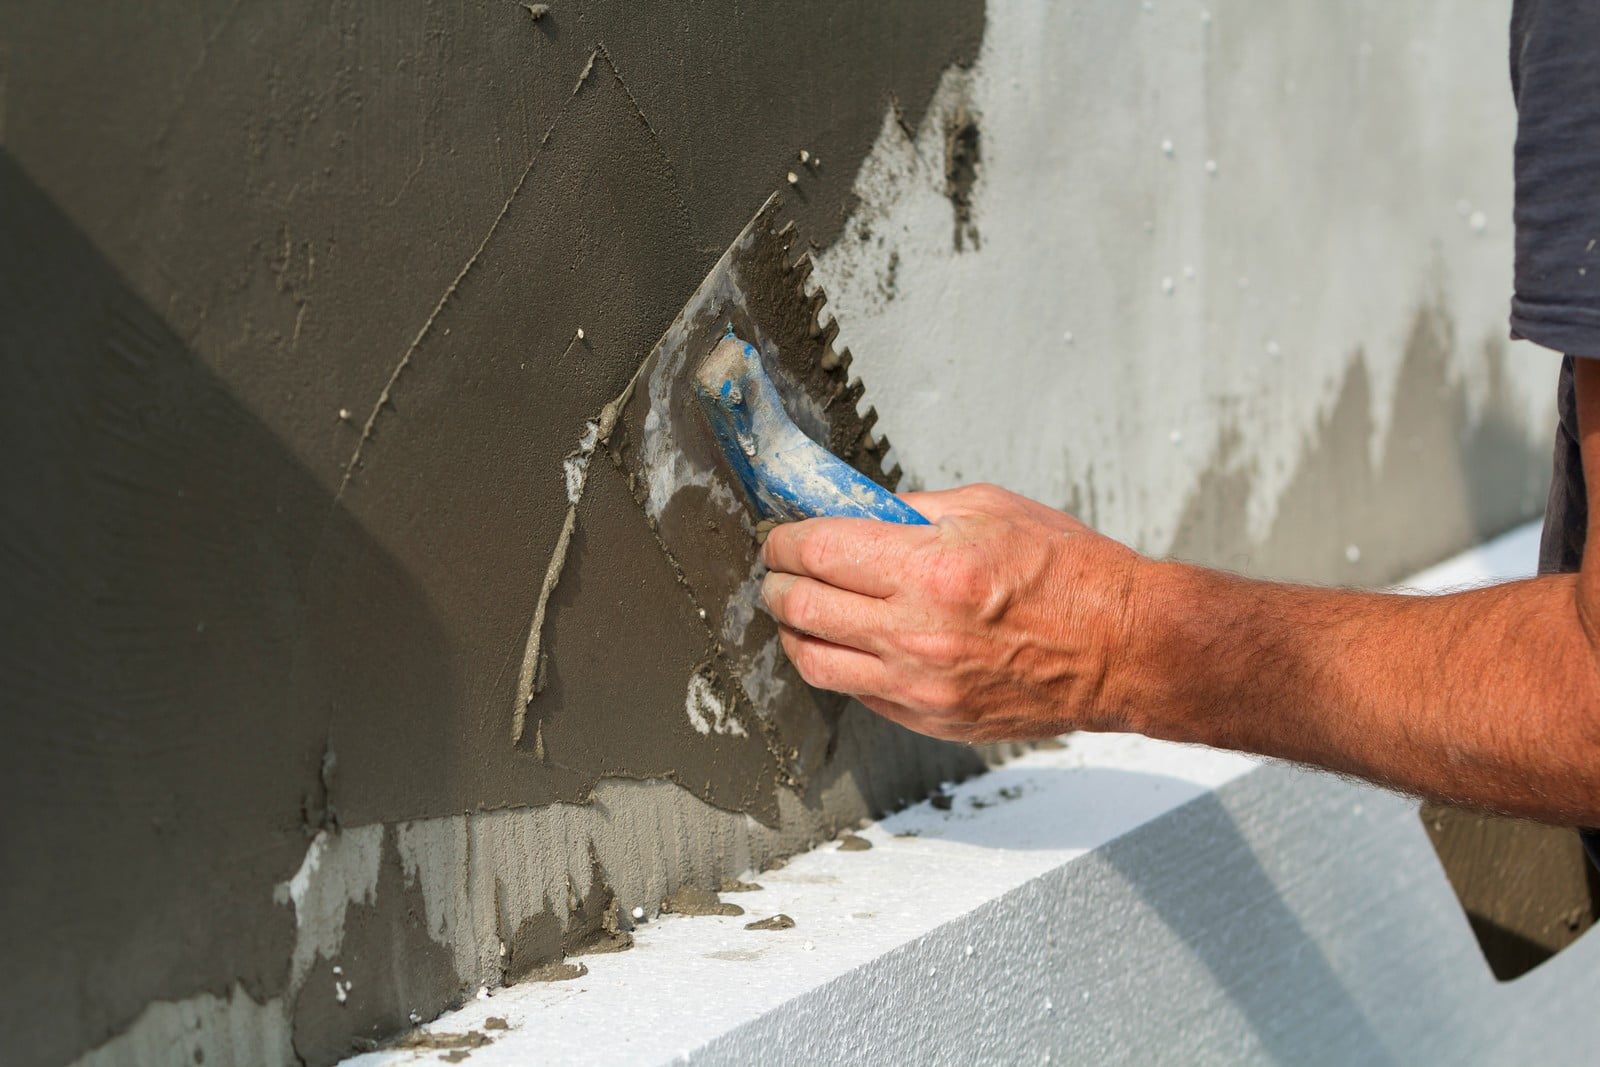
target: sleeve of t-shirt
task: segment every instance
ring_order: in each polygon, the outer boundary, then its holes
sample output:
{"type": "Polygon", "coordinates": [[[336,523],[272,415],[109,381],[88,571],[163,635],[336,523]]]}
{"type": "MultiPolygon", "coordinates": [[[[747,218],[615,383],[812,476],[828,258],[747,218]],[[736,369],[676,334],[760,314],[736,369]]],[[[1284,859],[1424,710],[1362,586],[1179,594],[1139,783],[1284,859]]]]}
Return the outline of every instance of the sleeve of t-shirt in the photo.
{"type": "Polygon", "coordinates": [[[1518,116],[1514,164],[1515,271],[1510,334],[1568,354],[1600,358],[1600,3],[1595,0],[1515,0],[1511,28],[1511,78],[1518,116]]]}

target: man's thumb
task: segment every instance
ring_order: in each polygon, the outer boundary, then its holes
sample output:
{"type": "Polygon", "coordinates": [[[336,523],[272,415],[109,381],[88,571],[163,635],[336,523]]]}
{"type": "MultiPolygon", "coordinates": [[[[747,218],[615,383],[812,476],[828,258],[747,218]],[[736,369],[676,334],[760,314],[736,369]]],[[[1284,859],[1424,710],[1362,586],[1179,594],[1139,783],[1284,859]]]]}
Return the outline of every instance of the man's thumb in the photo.
{"type": "Polygon", "coordinates": [[[960,505],[961,489],[932,491],[920,491],[898,494],[902,500],[920,513],[932,523],[936,523],[946,516],[964,513],[971,510],[960,505]]]}

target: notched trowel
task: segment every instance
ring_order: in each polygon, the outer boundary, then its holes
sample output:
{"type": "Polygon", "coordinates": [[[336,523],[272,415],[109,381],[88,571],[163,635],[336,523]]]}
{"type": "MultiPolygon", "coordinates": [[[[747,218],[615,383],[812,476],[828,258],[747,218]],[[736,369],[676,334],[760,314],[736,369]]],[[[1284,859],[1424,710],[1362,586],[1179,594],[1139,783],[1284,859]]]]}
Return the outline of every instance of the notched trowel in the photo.
{"type": "Polygon", "coordinates": [[[623,472],[657,539],[708,625],[710,651],[701,672],[753,727],[763,730],[789,779],[803,779],[826,759],[845,698],[809,688],[783,657],[775,624],[759,605],[759,538],[770,522],[840,513],[917,524],[925,520],[891,493],[901,471],[882,467],[889,442],[872,434],[876,411],[857,412],[863,386],[848,376],[850,354],[833,346],[837,333],[820,289],[808,288],[812,259],[801,252],[793,223],[781,224],[782,200],[775,194],[766,202],[705,278],[601,422],[602,442],[623,472]]]}

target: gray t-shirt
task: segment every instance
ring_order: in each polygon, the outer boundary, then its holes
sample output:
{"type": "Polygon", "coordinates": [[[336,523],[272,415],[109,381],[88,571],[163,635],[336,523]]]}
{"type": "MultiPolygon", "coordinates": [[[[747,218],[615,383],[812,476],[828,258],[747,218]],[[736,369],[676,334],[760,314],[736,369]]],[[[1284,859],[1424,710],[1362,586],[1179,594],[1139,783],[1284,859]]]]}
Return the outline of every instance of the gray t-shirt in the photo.
{"type": "MultiPolygon", "coordinates": [[[[1512,335],[1564,353],[1558,381],[1558,408],[1553,475],[1541,544],[1540,573],[1577,572],[1583,557],[1587,520],[1587,498],[1579,442],[1572,368],[1572,358],[1600,358],[1600,4],[1592,0],[1515,0],[1511,22],[1510,48],[1511,84],[1518,115],[1515,155],[1515,285],[1510,322],[1512,335]]],[[[1585,830],[1582,837],[1591,858],[1600,866],[1600,833],[1585,830]]]]}
{"type": "Polygon", "coordinates": [[[1510,52],[1511,86],[1518,114],[1514,161],[1515,287],[1511,312],[1511,334],[1560,352],[1600,358],[1600,4],[1590,0],[1515,0],[1511,21],[1510,52]]]}
{"type": "MultiPolygon", "coordinates": [[[[1554,454],[1553,474],[1540,544],[1539,573],[1569,573],[1579,570],[1584,549],[1587,520],[1587,500],[1578,435],[1572,365],[1573,357],[1569,356],[1562,361],[1558,384],[1558,421],[1554,454]]],[[[1600,867],[1600,832],[1587,830],[1581,832],[1586,850],[1594,863],[1600,867]]]]}

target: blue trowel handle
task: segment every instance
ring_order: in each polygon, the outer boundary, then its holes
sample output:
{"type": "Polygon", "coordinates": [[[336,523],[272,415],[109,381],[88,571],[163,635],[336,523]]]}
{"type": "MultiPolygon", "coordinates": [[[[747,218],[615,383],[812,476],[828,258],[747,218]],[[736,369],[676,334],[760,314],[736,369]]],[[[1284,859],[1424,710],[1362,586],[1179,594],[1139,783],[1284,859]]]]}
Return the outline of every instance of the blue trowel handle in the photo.
{"type": "Polygon", "coordinates": [[[910,506],[811,439],[791,419],[755,348],[733,334],[730,330],[695,371],[693,387],[724,458],[748,499],[763,518],[782,521],[829,516],[857,517],[922,526],[928,521],[910,506]]]}

